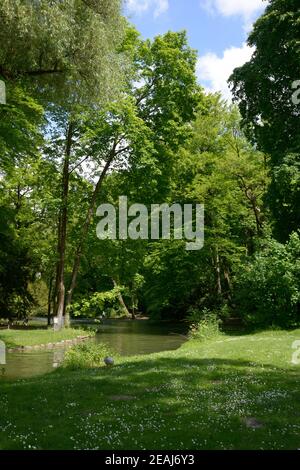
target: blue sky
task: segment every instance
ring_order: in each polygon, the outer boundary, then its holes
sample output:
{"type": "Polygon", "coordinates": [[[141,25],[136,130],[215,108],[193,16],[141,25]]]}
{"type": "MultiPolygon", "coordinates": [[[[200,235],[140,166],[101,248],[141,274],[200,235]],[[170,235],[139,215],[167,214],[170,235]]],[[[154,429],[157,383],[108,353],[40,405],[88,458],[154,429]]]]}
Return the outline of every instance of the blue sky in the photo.
{"type": "Polygon", "coordinates": [[[197,68],[197,73],[199,81],[205,88],[211,91],[221,91],[224,97],[231,98],[226,81],[234,68],[246,62],[251,56],[252,52],[246,44],[247,35],[255,19],[263,12],[266,5],[266,0],[125,0],[126,4],[125,10],[127,15],[144,37],[150,38],[170,30],[176,31],[186,29],[188,34],[190,45],[198,51],[199,56],[197,68]]]}

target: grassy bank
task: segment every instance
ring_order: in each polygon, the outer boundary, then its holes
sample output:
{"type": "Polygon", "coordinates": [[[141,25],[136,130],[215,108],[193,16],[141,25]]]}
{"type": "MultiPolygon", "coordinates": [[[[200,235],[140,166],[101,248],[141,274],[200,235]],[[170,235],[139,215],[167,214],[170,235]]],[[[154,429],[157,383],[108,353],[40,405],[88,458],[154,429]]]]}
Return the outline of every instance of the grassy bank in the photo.
{"type": "Polygon", "coordinates": [[[55,333],[53,329],[31,329],[10,329],[0,330],[0,340],[4,341],[7,347],[12,347],[10,348],[25,346],[32,346],[59,342],[65,340],[74,339],[79,336],[85,336],[92,333],[82,329],[64,329],[55,333]]]}
{"type": "Polygon", "coordinates": [[[166,449],[171,450],[190,449],[298,449],[300,444],[300,366],[292,365],[293,342],[300,339],[300,330],[290,332],[270,332],[241,336],[222,336],[204,343],[190,341],[176,351],[132,358],[119,359],[115,367],[72,371],[61,369],[47,376],[11,383],[3,381],[0,385],[0,449],[7,449],[140,449],[166,449]]]}

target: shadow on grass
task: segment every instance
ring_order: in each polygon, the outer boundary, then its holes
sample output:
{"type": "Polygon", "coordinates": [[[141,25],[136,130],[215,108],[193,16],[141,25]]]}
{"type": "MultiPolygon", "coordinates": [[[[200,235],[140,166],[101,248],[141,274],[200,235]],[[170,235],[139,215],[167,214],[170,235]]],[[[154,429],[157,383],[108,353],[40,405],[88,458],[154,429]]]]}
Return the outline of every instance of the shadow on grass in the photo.
{"type": "MultiPolygon", "coordinates": [[[[263,439],[266,447],[272,447],[275,438],[280,440],[280,447],[294,448],[300,432],[295,428],[299,420],[296,410],[300,410],[299,368],[281,369],[269,364],[256,364],[242,360],[215,358],[194,358],[180,357],[152,357],[132,360],[111,368],[88,369],[76,371],[61,369],[44,376],[1,385],[0,399],[6,402],[5,411],[0,418],[0,425],[8,420],[14,423],[14,436],[29,429],[37,436],[37,448],[52,449],[71,449],[75,438],[78,448],[100,447],[106,449],[164,448],[166,441],[172,450],[180,448],[195,449],[195,437],[205,443],[206,448],[220,448],[221,444],[229,448],[260,448],[263,439]],[[255,431],[247,429],[240,419],[248,416],[258,418],[263,422],[263,428],[255,431]],[[282,430],[284,426],[291,426],[291,432],[287,427],[286,441],[282,430]],[[105,440],[107,435],[114,435],[115,439],[110,442],[105,440]],[[270,432],[273,440],[268,443],[270,432]]],[[[17,438],[8,436],[0,438],[0,445],[7,449],[18,448],[17,438]]]]}
{"type": "Polygon", "coordinates": [[[230,387],[237,378],[246,379],[246,384],[255,388],[255,381],[261,378],[265,388],[281,385],[286,389],[291,384],[299,385],[294,382],[300,379],[300,371],[299,367],[279,368],[271,364],[264,364],[241,360],[214,358],[191,359],[182,357],[174,358],[170,357],[166,358],[159,357],[147,360],[134,360],[110,368],[100,367],[100,368],[72,370],[68,368],[60,368],[52,373],[15,382],[3,382],[3,385],[9,388],[16,386],[20,390],[33,389],[37,392],[45,387],[58,388],[67,383],[76,384],[76,388],[72,387],[72,393],[67,400],[72,400],[76,396],[83,398],[82,392],[89,394],[88,390],[90,386],[96,386],[99,394],[109,394],[121,392],[135,393],[136,397],[143,398],[143,393],[147,387],[164,385],[166,389],[171,389],[170,385],[175,381],[178,388],[185,387],[201,386],[206,387],[207,385],[218,386],[223,384],[230,387]]]}

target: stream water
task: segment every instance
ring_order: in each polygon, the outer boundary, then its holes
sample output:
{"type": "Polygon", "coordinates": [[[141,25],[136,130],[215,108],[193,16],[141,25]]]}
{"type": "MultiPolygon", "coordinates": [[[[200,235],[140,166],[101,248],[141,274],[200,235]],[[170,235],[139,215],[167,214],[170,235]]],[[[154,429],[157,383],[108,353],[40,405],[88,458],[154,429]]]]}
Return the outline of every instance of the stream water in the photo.
{"type": "MultiPolygon", "coordinates": [[[[160,323],[154,324],[147,321],[106,320],[105,324],[96,327],[98,331],[94,339],[90,340],[100,343],[104,343],[110,346],[121,355],[129,355],[150,354],[156,352],[178,349],[186,340],[186,329],[184,325],[171,323],[160,323]]],[[[62,362],[65,352],[61,347],[60,349],[23,352],[11,352],[6,354],[6,366],[0,366],[0,379],[10,379],[27,378],[51,372],[55,368],[62,362]]],[[[84,326],[80,323],[80,327],[84,326]]]]}

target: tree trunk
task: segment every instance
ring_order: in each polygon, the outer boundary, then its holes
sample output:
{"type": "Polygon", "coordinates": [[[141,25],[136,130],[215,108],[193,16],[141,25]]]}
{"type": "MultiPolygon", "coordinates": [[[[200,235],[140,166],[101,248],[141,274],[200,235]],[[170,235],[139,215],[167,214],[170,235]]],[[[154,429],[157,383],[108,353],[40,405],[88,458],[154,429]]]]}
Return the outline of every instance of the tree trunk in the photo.
{"type": "Polygon", "coordinates": [[[51,277],[49,282],[48,299],[48,309],[47,316],[48,322],[47,320],[48,327],[51,326],[51,303],[52,299],[53,283],[53,277],[51,277]]]}
{"type": "Polygon", "coordinates": [[[257,205],[257,201],[255,195],[252,195],[251,199],[250,197],[250,200],[253,210],[255,217],[257,230],[257,234],[260,235],[262,234],[263,223],[262,225],[260,210],[257,205]]]}
{"type": "Polygon", "coordinates": [[[216,264],[217,282],[217,291],[218,295],[222,296],[222,291],[221,274],[221,269],[219,253],[218,247],[216,247],[216,264]]]}
{"type": "Polygon", "coordinates": [[[58,245],[57,250],[58,254],[57,277],[56,281],[57,295],[56,309],[55,314],[58,320],[58,328],[61,328],[63,324],[63,319],[65,304],[65,284],[64,280],[65,264],[66,238],[67,229],[68,209],[69,179],[70,173],[69,174],[70,157],[72,145],[73,124],[69,123],[67,131],[65,156],[64,160],[62,184],[62,204],[59,217],[58,240],[58,245]]]}
{"type": "MultiPolygon", "coordinates": [[[[130,317],[131,316],[126,305],[122,295],[121,292],[119,292],[118,297],[119,302],[123,311],[125,316],[128,317],[130,317]]],[[[111,279],[113,280],[114,288],[117,288],[118,286],[117,281],[116,283],[115,279],[111,279]]]]}
{"type": "Polygon", "coordinates": [[[74,290],[76,286],[76,283],[80,266],[80,263],[86,238],[91,222],[95,208],[97,197],[100,191],[105,177],[114,158],[115,154],[116,145],[114,145],[110,155],[103,170],[95,187],[88,210],[85,221],[75,255],[74,260],[70,285],[67,295],[66,303],[65,318],[65,323],[67,327],[70,323],[70,312],[69,312],[74,290]]]}
{"type": "Polygon", "coordinates": [[[57,283],[58,279],[58,271],[59,265],[58,267],[58,262],[57,260],[56,267],[56,271],[54,279],[53,297],[53,315],[55,315],[57,311],[57,307],[58,289],[57,283]]]}
{"type": "Polygon", "coordinates": [[[233,288],[230,274],[229,269],[228,270],[225,266],[224,271],[224,277],[227,283],[229,291],[228,292],[228,296],[229,300],[232,300],[232,295],[233,288]]]}
{"type": "Polygon", "coordinates": [[[224,270],[224,276],[227,282],[228,286],[230,292],[232,292],[233,288],[231,279],[229,270],[226,267],[224,270]]]}
{"type": "Polygon", "coordinates": [[[241,175],[238,176],[240,183],[241,181],[241,188],[244,192],[246,197],[250,203],[254,214],[256,223],[257,231],[257,235],[261,235],[263,230],[263,223],[260,211],[260,209],[257,204],[257,200],[256,196],[250,187],[248,187],[244,179],[241,175]]]}
{"type": "Polygon", "coordinates": [[[135,301],[136,299],[134,295],[132,297],[132,318],[134,321],[136,317],[135,314],[135,304],[136,306],[135,301]]]}

